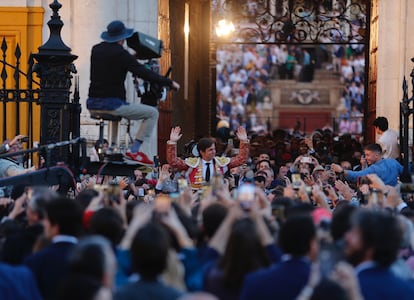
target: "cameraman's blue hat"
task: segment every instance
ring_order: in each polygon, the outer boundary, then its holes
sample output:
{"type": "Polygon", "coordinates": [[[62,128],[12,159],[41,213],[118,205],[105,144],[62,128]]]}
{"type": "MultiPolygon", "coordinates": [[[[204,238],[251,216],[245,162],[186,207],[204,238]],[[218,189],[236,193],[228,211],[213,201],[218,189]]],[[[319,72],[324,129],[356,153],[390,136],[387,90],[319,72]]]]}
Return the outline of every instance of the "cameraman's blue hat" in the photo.
{"type": "Polygon", "coordinates": [[[123,22],[118,20],[117,20],[110,22],[107,27],[107,31],[106,31],[101,34],[101,38],[105,41],[111,43],[117,42],[121,40],[126,39],[132,36],[133,34],[133,29],[127,28],[125,26],[123,22]]]}

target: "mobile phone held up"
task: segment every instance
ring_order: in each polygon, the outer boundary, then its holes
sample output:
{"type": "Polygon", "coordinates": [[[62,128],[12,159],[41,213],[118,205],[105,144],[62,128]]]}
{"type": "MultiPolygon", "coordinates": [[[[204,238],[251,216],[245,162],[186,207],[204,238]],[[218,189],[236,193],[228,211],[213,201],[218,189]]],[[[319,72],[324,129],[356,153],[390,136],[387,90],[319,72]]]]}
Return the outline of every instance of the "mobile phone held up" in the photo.
{"type": "Polygon", "coordinates": [[[245,183],[241,185],[238,189],[238,194],[237,192],[239,202],[242,209],[246,211],[249,211],[252,207],[255,196],[255,190],[254,185],[245,183]]]}
{"type": "Polygon", "coordinates": [[[312,161],[311,157],[305,156],[303,156],[300,161],[301,163],[305,163],[310,164],[312,163],[312,161]]]}
{"type": "Polygon", "coordinates": [[[292,175],[291,173],[292,185],[295,190],[298,190],[300,188],[302,179],[301,180],[301,175],[298,173],[293,173],[292,175]]]}

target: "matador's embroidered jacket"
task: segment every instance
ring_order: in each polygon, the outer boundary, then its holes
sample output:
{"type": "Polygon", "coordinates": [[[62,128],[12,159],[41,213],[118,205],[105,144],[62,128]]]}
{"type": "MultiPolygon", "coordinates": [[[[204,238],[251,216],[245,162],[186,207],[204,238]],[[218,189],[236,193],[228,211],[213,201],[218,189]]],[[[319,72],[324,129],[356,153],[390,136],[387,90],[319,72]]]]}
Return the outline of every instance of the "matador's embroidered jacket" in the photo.
{"type": "MultiPolygon", "coordinates": [[[[173,167],[181,171],[186,169],[186,177],[190,184],[193,189],[200,189],[205,183],[202,176],[203,172],[203,165],[201,157],[189,157],[184,160],[178,157],[177,156],[177,147],[175,143],[167,143],[167,160],[169,164],[173,167]]],[[[229,169],[239,166],[247,162],[249,154],[249,141],[240,141],[240,148],[239,153],[237,156],[229,158],[230,157],[223,157],[215,156],[213,163],[215,172],[220,172],[223,174],[229,169]]]]}

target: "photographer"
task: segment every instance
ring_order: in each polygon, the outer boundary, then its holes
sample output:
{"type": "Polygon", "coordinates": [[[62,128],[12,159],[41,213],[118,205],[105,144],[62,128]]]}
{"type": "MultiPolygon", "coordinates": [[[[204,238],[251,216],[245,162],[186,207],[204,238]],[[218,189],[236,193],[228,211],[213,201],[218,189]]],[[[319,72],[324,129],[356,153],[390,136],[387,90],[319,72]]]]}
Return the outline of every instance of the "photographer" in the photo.
{"type": "Polygon", "coordinates": [[[135,57],[128,52],[123,46],[125,40],[133,35],[133,29],[126,28],[123,22],[117,20],[112,22],[107,26],[107,30],[100,35],[104,41],[92,47],[91,59],[89,97],[87,100],[87,110],[100,112],[105,111],[105,113],[126,118],[132,120],[142,120],[140,128],[136,134],[135,139],[130,149],[126,154],[127,157],[145,165],[153,165],[153,161],[148,158],[146,154],[139,152],[141,146],[143,142],[151,138],[154,127],[156,127],[158,119],[158,110],[154,107],[139,103],[127,103],[124,83],[127,73],[130,72],[138,77],[150,82],[156,83],[170,88],[176,90],[180,88],[179,84],[148,69],[137,61],[135,57]]]}
{"type": "Polygon", "coordinates": [[[15,136],[11,141],[7,141],[9,140],[4,141],[2,145],[0,145],[0,154],[2,154],[9,151],[10,147],[11,147],[16,144],[16,143],[21,141],[22,139],[27,138],[25,135],[20,135],[22,134],[15,136]]]}
{"type": "MultiPolygon", "coordinates": [[[[4,178],[18,175],[33,171],[36,169],[36,166],[25,169],[23,166],[23,156],[19,155],[20,156],[15,156],[3,158],[0,158],[0,178],[4,178]]],[[[27,137],[23,135],[17,135],[11,140],[5,140],[3,144],[0,147],[0,154],[7,152],[11,153],[18,152],[22,150],[22,143],[27,137]]]]}

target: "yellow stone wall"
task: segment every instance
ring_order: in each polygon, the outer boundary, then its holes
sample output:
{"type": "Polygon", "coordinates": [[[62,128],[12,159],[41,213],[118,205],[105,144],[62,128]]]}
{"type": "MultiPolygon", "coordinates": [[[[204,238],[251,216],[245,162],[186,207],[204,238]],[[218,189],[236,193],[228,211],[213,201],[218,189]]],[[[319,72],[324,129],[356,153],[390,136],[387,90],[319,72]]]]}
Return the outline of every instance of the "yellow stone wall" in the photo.
{"type": "MultiPolygon", "coordinates": [[[[20,47],[21,54],[20,63],[20,70],[26,74],[28,70],[28,60],[31,53],[38,53],[38,47],[42,45],[42,33],[44,9],[41,7],[0,7],[0,46],[5,38],[7,44],[6,59],[7,63],[15,66],[16,60],[14,54],[17,43],[20,47]]],[[[7,114],[7,138],[12,138],[16,133],[16,105],[13,103],[8,103],[6,108],[7,114]]],[[[28,134],[28,121],[27,106],[23,104],[20,108],[20,116],[19,121],[20,129],[20,133],[24,134],[28,134]]],[[[37,105],[33,105],[35,119],[33,131],[34,135],[33,137],[34,141],[39,141],[40,129],[40,123],[39,119],[40,113],[40,107],[37,105]]],[[[7,88],[14,88],[14,78],[13,80],[14,70],[7,66],[8,79],[7,77],[7,88]]],[[[21,78],[20,88],[26,89],[27,85],[27,81],[23,75],[21,78]]],[[[3,120],[0,120],[0,137],[3,131],[3,120]]],[[[3,115],[3,106],[1,103],[0,108],[0,119],[3,115]]],[[[34,83],[33,87],[37,88],[39,86],[34,83]]],[[[38,78],[35,77],[34,80],[39,82],[38,78]]],[[[4,57],[0,57],[1,61],[4,57]]],[[[2,81],[0,78],[0,85],[2,81]]]]}

